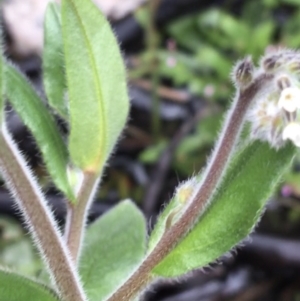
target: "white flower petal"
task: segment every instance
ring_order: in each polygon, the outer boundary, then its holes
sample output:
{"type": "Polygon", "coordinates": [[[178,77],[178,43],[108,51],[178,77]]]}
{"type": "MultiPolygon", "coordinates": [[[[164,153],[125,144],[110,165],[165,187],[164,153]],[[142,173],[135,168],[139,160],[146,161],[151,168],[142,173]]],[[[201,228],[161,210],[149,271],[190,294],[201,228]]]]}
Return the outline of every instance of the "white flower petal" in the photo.
{"type": "Polygon", "coordinates": [[[266,115],[272,117],[276,117],[280,111],[279,112],[278,108],[274,102],[269,102],[266,107],[265,111],[266,115]]]}
{"type": "Polygon", "coordinates": [[[285,88],[281,93],[280,98],[278,104],[279,108],[283,108],[285,110],[289,112],[293,112],[300,108],[300,89],[296,87],[287,87],[289,88],[285,88]]]}
{"type": "Polygon", "coordinates": [[[300,124],[298,123],[292,122],[294,123],[289,123],[284,129],[282,133],[282,139],[285,140],[289,139],[290,140],[298,147],[300,147],[300,124]]]}

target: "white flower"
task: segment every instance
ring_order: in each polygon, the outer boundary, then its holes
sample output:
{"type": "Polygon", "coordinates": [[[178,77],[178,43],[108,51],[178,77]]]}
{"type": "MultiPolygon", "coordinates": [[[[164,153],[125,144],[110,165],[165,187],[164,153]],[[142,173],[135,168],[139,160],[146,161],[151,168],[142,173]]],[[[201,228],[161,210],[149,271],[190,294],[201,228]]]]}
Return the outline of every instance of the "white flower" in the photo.
{"type": "Polygon", "coordinates": [[[249,111],[247,115],[247,119],[251,124],[251,138],[266,141],[271,144],[274,148],[278,149],[284,144],[282,138],[282,130],[285,125],[284,120],[282,114],[282,110],[277,106],[279,96],[279,92],[266,96],[262,99],[257,102],[249,111]]]}
{"type": "MultiPolygon", "coordinates": [[[[267,56],[261,61],[261,69],[253,71],[252,76],[255,78],[260,72],[272,75],[273,79],[270,83],[261,89],[254,99],[246,117],[249,122],[251,127],[250,137],[254,140],[256,139],[268,142],[273,148],[278,149],[282,147],[289,141],[300,148],[300,80],[299,76],[300,72],[300,52],[292,51],[280,50],[267,56]]],[[[243,75],[243,64],[240,67],[235,69],[236,81],[243,75]]]]}
{"type": "Polygon", "coordinates": [[[300,89],[296,87],[288,87],[284,89],[283,89],[280,96],[278,104],[279,108],[282,108],[287,111],[291,113],[296,111],[299,107],[300,109],[300,89]]]}
{"type": "Polygon", "coordinates": [[[290,140],[298,147],[300,147],[300,124],[295,122],[291,122],[293,123],[289,123],[284,129],[282,133],[282,139],[285,140],[289,139],[290,140]]]}
{"type": "Polygon", "coordinates": [[[267,103],[265,109],[265,115],[270,118],[276,118],[280,112],[278,109],[278,108],[274,102],[272,101],[271,101],[267,103]]]}

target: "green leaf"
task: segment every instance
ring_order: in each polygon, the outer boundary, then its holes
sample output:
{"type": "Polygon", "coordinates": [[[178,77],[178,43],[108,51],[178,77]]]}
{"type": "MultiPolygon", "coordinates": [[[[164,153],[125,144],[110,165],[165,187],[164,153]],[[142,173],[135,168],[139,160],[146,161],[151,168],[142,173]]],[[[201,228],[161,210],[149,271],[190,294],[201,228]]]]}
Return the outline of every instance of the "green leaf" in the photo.
{"type": "Polygon", "coordinates": [[[100,171],[113,148],[123,128],[127,118],[129,107],[124,66],[117,41],[108,22],[96,6],[89,0],[62,0],[62,27],[69,101],[70,125],[69,150],[74,164],[86,171],[100,171]]]}
{"type": "Polygon", "coordinates": [[[50,105],[54,108],[59,115],[65,119],[68,119],[67,105],[65,101],[64,96],[66,89],[63,49],[61,27],[60,12],[58,4],[53,2],[50,2],[47,8],[44,25],[44,40],[43,63],[43,78],[45,91],[50,105]]]}
{"type": "Polygon", "coordinates": [[[0,270],[0,300],[7,301],[57,301],[59,300],[55,293],[49,288],[41,284],[30,279],[14,273],[7,271],[0,270]]]}
{"type": "Polygon", "coordinates": [[[171,36],[173,36],[177,43],[193,52],[198,50],[202,45],[201,40],[199,37],[199,33],[197,29],[197,25],[195,16],[193,16],[189,15],[188,17],[184,17],[179,19],[174,22],[173,22],[167,27],[167,31],[169,32],[171,36]]]}
{"type": "Polygon", "coordinates": [[[167,146],[168,145],[168,141],[166,140],[162,140],[157,143],[153,145],[150,146],[143,151],[141,153],[139,156],[139,161],[146,164],[152,164],[156,163],[158,159],[161,155],[167,146]]]}
{"type": "Polygon", "coordinates": [[[68,155],[66,146],[62,138],[58,128],[53,118],[25,77],[20,74],[15,68],[7,64],[5,67],[6,78],[5,91],[8,98],[12,105],[23,121],[25,125],[29,128],[35,138],[43,156],[47,169],[58,189],[60,189],[70,200],[74,200],[74,195],[72,190],[69,185],[67,177],[67,173],[68,155]]]}
{"type": "Polygon", "coordinates": [[[153,270],[153,275],[168,277],[175,277],[186,273],[194,269],[202,267],[210,263],[232,248],[249,234],[261,216],[264,207],[268,199],[278,183],[282,175],[290,165],[296,149],[290,144],[278,151],[270,148],[268,144],[257,141],[246,147],[235,157],[213,199],[210,206],[193,229],[171,253],[158,265],[153,270]]]}
{"type": "Polygon", "coordinates": [[[154,248],[157,244],[167,229],[167,225],[168,217],[171,216],[172,212],[176,210],[178,206],[178,202],[176,196],[176,194],[170,201],[164,209],[159,216],[155,225],[151,233],[151,235],[149,239],[148,248],[148,252],[150,253],[154,248]]]}
{"type": "Polygon", "coordinates": [[[145,254],[146,248],[146,226],[144,216],[131,201],[124,201],[103,216],[88,228],[86,235],[80,263],[80,274],[90,301],[96,301],[103,300],[115,291],[126,279],[141,262],[145,254]]]}

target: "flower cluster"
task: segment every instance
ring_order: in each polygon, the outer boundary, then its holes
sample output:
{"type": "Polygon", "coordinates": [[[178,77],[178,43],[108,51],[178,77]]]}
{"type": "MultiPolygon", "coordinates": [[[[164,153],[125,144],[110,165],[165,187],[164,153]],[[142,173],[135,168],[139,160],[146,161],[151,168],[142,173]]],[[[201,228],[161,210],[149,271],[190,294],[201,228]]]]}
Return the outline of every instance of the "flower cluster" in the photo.
{"type": "Polygon", "coordinates": [[[272,75],[274,80],[271,81],[269,86],[262,89],[252,107],[249,111],[247,118],[251,125],[251,134],[252,138],[267,141],[274,147],[278,149],[284,145],[288,139],[298,147],[300,147],[300,53],[289,50],[283,50],[269,55],[261,60],[260,68],[255,72],[264,73],[272,75]]]}

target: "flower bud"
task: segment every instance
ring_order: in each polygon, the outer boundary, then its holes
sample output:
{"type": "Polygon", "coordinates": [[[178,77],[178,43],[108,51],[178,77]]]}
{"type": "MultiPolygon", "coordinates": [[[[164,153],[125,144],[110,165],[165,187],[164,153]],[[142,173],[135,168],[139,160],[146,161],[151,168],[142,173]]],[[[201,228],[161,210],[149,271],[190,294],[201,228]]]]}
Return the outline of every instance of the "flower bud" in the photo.
{"type": "Polygon", "coordinates": [[[271,73],[277,69],[278,66],[279,68],[279,60],[278,62],[279,56],[277,55],[272,55],[262,60],[262,67],[266,73],[271,73]]]}
{"type": "Polygon", "coordinates": [[[280,90],[284,90],[284,89],[289,87],[291,86],[291,82],[288,76],[284,75],[280,77],[280,79],[279,77],[277,81],[277,85],[280,90]]]}
{"type": "Polygon", "coordinates": [[[289,64],[288,65],[288,70],[293,73],[293,72],[295,73],[299,73],[300,71],[300,59],[298,60],[293,61],[289,64]]]}
{"type": "Polygon", "coordinates": [[[261,60],[260,68],[257,73],[268,73],[270,78],[275,78],[266,86],[261,88],[261,90],[248,113],[247,119],[251,125],[251,138],[269,142],[271,146],[277,149],[283,146],[287,139],[291,140],[296,146],[300,147],[300,82],[299,78],[300,64],[300,53],[292,50],[280,50],[275,53],[269,55],[261,60]]]}
{"type": "Polygon", "coordinates": [[[254,66],[251,58],[250,56],[237,63],[236,67],[234,68],[233,75],[233,79],[239,88],[245,88],[252,82],[253,78],[254,66]]]}
{"type": "Polygon", "coordinates": [[[165,225],[166,229],[169,229],[180,217],[184,212],[187,207],[188,202],[190,199],[193,193],[195,188],[198,181],[198,177],[193,177],[195,178],[190,179],[178,186],[178,187],[175,193],[174,200],[174,207],[170,212],[166,220],[166,224],[165,225]]]}

